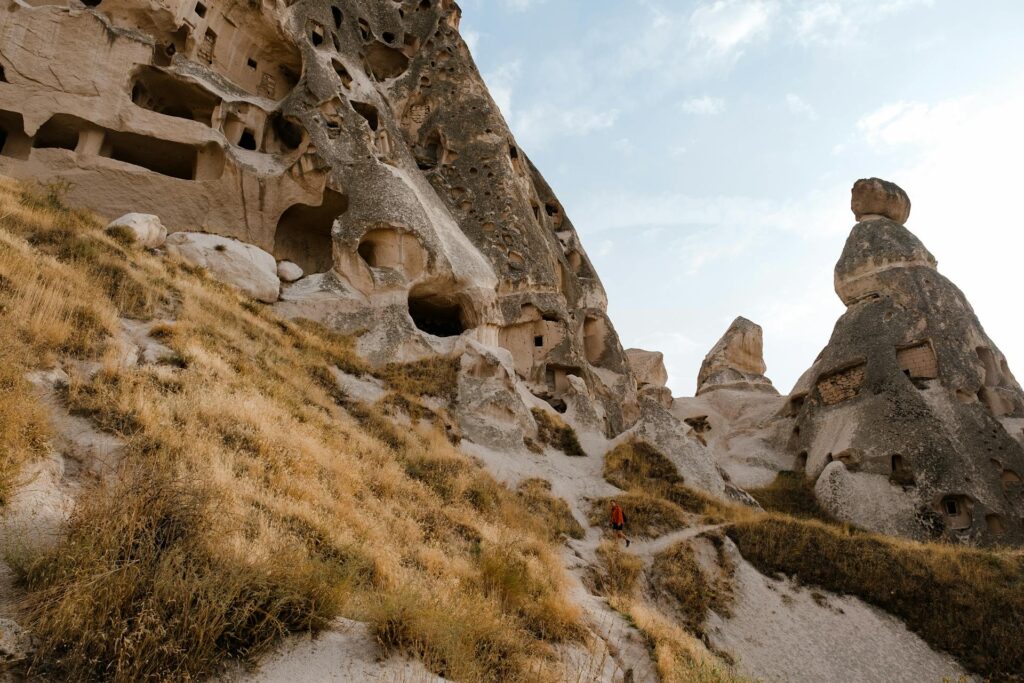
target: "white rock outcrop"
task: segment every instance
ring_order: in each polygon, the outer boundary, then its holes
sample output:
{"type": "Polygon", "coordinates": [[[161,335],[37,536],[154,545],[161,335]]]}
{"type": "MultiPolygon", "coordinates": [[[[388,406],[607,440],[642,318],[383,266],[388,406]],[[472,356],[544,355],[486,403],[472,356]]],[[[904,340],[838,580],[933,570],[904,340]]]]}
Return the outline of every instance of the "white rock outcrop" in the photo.
{"type": "Polygon", "coordinates": [[[133,234],[135,241],[145,247],[154,248],[162,246],[167,238],[167,230],[158,216],[144,213],[128,213],[108,224],[107,229],[116,228],[126,228],[133,234]]]}
{"type": "Polygon", "coordinates": [[[265,303],[272,303],[280,297],[280,280],[277,273],[277,264],[273,255],[255,246],[216,235],[192,232],[176,232],[168,236],[166,242],[167,252],[193,265],[205,268],[214,278],[235,286],[245,293],[265,303]]]}
{"type": "Polygon", "coordinates": [[[628,362],[639,384],[663,387],[667,385],[668,375],[664,363],[664,357],[662,353],[657,351],[649,351],[637,348],[625,349],[628,362]]]}
{"type": "Polygon", "coordinates": [[[277,275],[282,282],[290,283],[298,280],[302,278],[304,274],[303,268],[292,262],[287,260],[282,260],[277,265],[277,275]]]}

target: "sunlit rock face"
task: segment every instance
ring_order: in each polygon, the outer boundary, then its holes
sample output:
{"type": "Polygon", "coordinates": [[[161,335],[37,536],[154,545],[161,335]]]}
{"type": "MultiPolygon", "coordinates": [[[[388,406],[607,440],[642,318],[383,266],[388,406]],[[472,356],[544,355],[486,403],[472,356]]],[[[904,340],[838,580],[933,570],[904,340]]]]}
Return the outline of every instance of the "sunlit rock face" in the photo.
{"type": "Polygon", "coordinates": [[[836,292],[847,306],[823,352],[801,379],[789,400],[789,410],[796,415],[793,446],[799,450],[798,461],[816,481],[819,500],[838,517],[872,529],[919,538],[942,536],[981,544],[1024,543],[1024,493],[1020,482],[1024,469],[1024,396],[1003,355],[985,332],[962,292],[937,270],[936,261],[919,239],[890,215],[905,219],[910,205],[905,193],[889,182],[879,185],[897,206],[886,208],[881,200],[865,210],[862,180],[853,190],[853,209],[862,220],[853,228],[835,270],[836,292]]]}
{"type": "Polygon", "coordinates": [[[777,393],[769,379],[765,376],[766,366],[763,357],[763,332],[760,326],[745,318],[737,317],[725,333],[705,357],[698,375],[697,394],[724,387],[762,390],[777,393]]]}
{"type": "Polygon", "coordinates": [[[282,314],[316,318],[342,331],[361,332],[360,349],[378,363],[450,351],[458,338],[507,350],[516,378],[536,396],[560,408],[575,376],[584,382],[608,434],[619,433],[639,417],[636,385],[609,317],[605,292],[561,203],[514,139],[484,85],[458,30],[460,10],[452,0],[308,0],[304,1],[158,0],[147,3],[104,0],[63,6],[8,3],[0,11],[0,173],[59,184],[68,200],[111,219],[133,211],[158,216],[169,232],[207,232],[247,242],[297,267],[283,271],[304,276],[283,286],[276,306],[282,314]]]}

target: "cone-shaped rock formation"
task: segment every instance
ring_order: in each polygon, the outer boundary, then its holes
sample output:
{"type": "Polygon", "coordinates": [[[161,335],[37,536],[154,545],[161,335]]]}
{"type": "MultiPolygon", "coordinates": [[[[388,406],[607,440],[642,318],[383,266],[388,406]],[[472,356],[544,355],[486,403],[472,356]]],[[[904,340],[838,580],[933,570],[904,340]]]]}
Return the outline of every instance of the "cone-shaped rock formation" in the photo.
{"type": "Polygon", "coordinates": [[[1024,395],[1010,372],[1006,360],[984,330],[962,292],[937,270],[935,257],[901,223],[909,214],[909,198],[895,185],[874,179],[854,185],[852,208],[860,220],[853,229],[835,269],[835,289],[848,309],[836,324],[829,343],[795,389],[788,406],[796,416],[794,443],[809,475],[817,479],[816,492],[821,502],[837,516],[868,528],[920,538],[943,535],[971,542],[1020,544],[1024,539],[1024,451],[1019,440],[1024,419],[1024,395]]]}

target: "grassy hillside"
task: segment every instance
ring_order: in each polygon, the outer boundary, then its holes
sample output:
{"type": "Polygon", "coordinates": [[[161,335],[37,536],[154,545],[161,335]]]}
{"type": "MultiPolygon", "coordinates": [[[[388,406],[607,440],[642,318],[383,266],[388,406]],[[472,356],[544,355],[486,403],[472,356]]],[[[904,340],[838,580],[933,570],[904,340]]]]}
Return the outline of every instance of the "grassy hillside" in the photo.
{"type": "Polygon", "coordinates": [[[322,629],[337,615],[370,621],[385,647],[419,656],[433,671],[461,681],[551,680],[558,674],[551,644],[581,638],[580,616],[564,594],[564,577],[545,524],[523,502],[557,513],[558,504],[535,505],[547,492],[534,486],[526,497],[507,490],[450,446],[442,427],[445,417],[420,405],[420,394],[447,395],[455,369],[451,360],[390,366],[376,373],[394,390],[382,405],[364,405],[344,395],[332,380],[331,365],[357,375],[371,372],[352,352],[351,341],[313,325],[289,322],[193,269],[138,247],[123,233],[107,234],[90,215],[64,207],[56,190],[36,192],[0,179],[0,497],[9,497],[25,465],[47,454],[48,414],[23,376],[31,369],[62,366],[72,378],[62,397],[68,409],[125,441],[118,473],[82,494],[63,539],[54,550],[9,555],[24,593],[24,620],[39,642],[32,669],[68,680],[184,679],[214,672],[225,658],[256,656],[284,634],[322,629]],[[121,318],[154,322],[150,333],[171,351],[160,363],[136,365],[122,362],[121,318]],[[413,414],[417,427],[396,429],[383,412],[413,414]]]}
{"type": "MultiPolygon", "coordinates": [[[[724,523],[724,531],[735,543],[744,557],[766,575],[782,573],[836,593],[854,595],[896,616],[934,648],[952,653],[965,667],[993,681],[1024,681],[1024,641],[1019,630],[1024,621],[1024,553],[1019,550],[985,550],[938,543],[918,543],[865,532],[832,520],[821,512],[803,480],[783,475],[769,487],[755,492],[759,502],[780,512],[761,512],[743,506],[723,504],[684,486],[665,456],[644,442],[626,442],[608,454],[605,461],[604,478],[628,492],[617,500],[632,502],[636,527],[642,532],[652,526],[667,531],[663,519],[676,519],[676,528],[683,527],[687,513],[703,522],[724,523]]],[[[652,579],[676,599],[692,631],[699,631],[701,618],[723,590],[702,582],[684,548],[677,548],[658,558],[652,579]]]]}

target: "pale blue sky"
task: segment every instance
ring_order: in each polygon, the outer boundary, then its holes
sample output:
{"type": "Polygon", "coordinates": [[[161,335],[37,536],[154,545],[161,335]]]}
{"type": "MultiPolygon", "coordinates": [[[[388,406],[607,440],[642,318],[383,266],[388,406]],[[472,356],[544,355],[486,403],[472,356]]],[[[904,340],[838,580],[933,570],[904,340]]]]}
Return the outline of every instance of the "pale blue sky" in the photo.
{"type": "Polygon", "coordinates": [[[937,256],[941,270],[966,292],[987,330],[1017,370],[1024,371],[1024,329],[1020,299],[1024,229],[1019,198],[1024,192],[1024,0],[463,0],[462,31],[493,94],[521,144],[552,185],[574,223],[608,291],[610,314],[625,345],[663,351],[675,395],[691,395],[701,359],[737,314],[763,325],[769,376],[785,394],[822,348],[843,308],[833,291],[832,270],[851,226],[848,189],[858,177],[879,176],[901,184],[914,204],[909,226],[937,256]]]}

